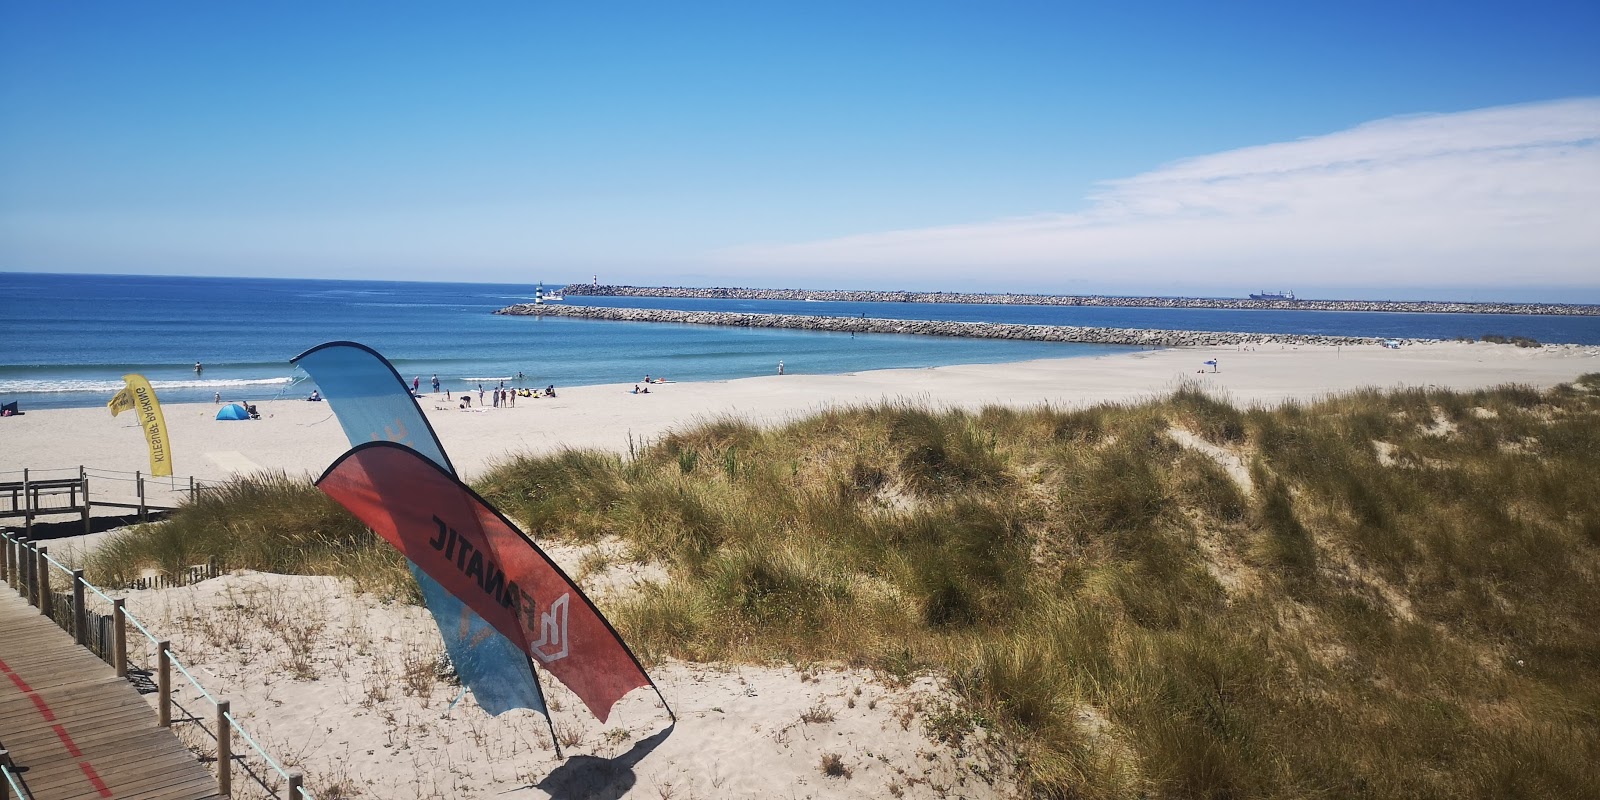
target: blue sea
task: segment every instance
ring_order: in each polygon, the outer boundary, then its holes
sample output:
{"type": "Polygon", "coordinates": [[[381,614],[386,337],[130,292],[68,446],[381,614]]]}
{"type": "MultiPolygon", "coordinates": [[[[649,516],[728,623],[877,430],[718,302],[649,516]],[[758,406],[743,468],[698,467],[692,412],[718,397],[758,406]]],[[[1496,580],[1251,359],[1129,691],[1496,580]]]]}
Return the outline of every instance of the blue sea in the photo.
{"type": "MultiPolygon", "coordinates": [[[[444,387],[459,390],[501,380],[531,386],[638,382],[645,374],[687,381],[723,380],[774,373],[780,359],[789,373],[845,373],[865,370],[1085,356],[1126,351],[1128,347],[728,328],[492,315],[500,307],[532,300],[532,285],[0,273],[0,402],[20,401],[22,409],[103,406],[131,371],[149,378],[164,402],[209,402],[219,392],[226,401],[302,397],[315,386],[288,360],[320,342],[353,339],[386,354],[405,378],[439,376],[444,387]]],[[[679,309],[1175,329],[1443,338],[1499,333],[1553,342],[1600,344],[1600,318],[1496,315],[1073,307],[626,298],[571,298],[570,303],[679,309]]]]}

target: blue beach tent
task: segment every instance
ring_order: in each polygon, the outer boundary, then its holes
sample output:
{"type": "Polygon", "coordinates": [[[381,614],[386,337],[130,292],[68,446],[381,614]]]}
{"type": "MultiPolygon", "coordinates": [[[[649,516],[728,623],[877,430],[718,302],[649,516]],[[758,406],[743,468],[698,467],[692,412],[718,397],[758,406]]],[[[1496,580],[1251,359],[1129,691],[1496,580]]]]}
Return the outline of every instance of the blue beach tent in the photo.
{"type": "Polygon", "coordinates": [[[237,403],[232,403],[224,406],[220,409],[216,416],[216,420],[246,420],[251,419],[245,407],[237,403]]]}

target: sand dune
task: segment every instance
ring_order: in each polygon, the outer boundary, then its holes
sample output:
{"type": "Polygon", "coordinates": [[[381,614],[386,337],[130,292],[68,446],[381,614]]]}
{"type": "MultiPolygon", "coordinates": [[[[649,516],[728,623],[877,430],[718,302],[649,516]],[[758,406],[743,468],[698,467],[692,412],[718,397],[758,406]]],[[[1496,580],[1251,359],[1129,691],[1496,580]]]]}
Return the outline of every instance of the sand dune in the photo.
{"type": "MultiPolygon", "coordinates": [[[[334,578],[239,573],[190,587],[129,593],[129,608],[174,642],[176,652],[215,695],[230,697],[246,725],[282,760],[304,769],[319,797],[934,797],[1000,798],[1015,790],[976,743],[935,743],[927,730],[949,697],[935,677],[904,683],[834,664],[765,667],[666,663],[651,672],[679,717],[673,726],[652,692],[634,691],[605,726],[592,719],[575,699],[548,682],[557,735],[568,752],[558,761],[543,717],[524,711],[490,719],[467,698],[452,707],[458,690],[433,672],[440,641],[424,610],[357,594],[334,578]]],[[[1189,381],[1242,404],[1305,400],[1366,386],[1475,388],[1507,383],[1548,386],[1600,370],[1600,348],[1560,347],[1529,349],[1483,344],[1442,343],[1401,348],[1282,348],[1143,351],[1105,357],[836,375],[791,375],[653,386],[650,395],[631,394],[632,382],[561,390],[557,399],[521,400],[515,408],[467,412],[431,394],[421,404],[460,471],[470,479],[510,452],[548,452],[565,446],[627,452],[678,426],[727,415],[773,424],[832,405],[900,401],[973,408],[991,404],[1076,406],[1157,396],[1189,381]]],[[[345,438],[326,403],[260,401],[261,421],[219,422],[211,405],[172,405],[165,409],[178,473],[212,480],[265,468],[316,474],[346,449],[345,438]]],[[[146,463],[140,430],[98,408],[42,411],[0,421],[1,469],[77,467],[133,471],[146,463]]],[[[584,579],[598,598],[625,590],[637,576],[601,574],[584,579]]],[[[582,553],[554,550],[574,570],[582,553]]]]}

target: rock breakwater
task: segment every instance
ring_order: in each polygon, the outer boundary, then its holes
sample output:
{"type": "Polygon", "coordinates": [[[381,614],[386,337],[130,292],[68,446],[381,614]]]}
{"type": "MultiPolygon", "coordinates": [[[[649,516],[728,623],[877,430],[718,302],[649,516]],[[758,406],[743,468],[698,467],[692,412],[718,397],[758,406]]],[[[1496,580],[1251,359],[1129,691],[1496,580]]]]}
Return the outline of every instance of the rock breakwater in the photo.
{"type": "MultiPolygon", "coordinates": [[[[818,331],[918,335],[1096,344],[1155,346],[1161,347],[1220,346],[1269,343],[1303,345],[1373,345],[1383,340],[1369,337],[1164,330],[866,318],[574,306],[521,304],[498,310],[495,314],[556,316],[584,319],[639,322],[693,324],[753,328],[778,328],[818,331]]],[[[1402,340],[1410,343],[1430,340],[1402,340]]]]}
{"type": "Polygon", "coordinates": [[[575,296],[653,297],[715,299],[994,304],[1105,307],[1307,310],[1591,316],[1600,315],[1600,305],[1421,301],[1304,300],[1258,300],[1223,298],[1126,297],[1094,295],[1083,296],[1038,294],[778,289],[647,287],[583,284],[572,284],[562,289],[565,294],[575,296]]]}

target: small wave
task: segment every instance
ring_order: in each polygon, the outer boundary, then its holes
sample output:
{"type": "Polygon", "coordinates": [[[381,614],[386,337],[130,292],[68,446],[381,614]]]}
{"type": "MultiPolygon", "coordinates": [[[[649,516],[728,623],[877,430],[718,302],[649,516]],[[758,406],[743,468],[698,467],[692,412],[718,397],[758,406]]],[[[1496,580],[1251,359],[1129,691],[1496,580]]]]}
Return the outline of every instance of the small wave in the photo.
{"type": "Polygon", "coordinates": [[[508,381],[515,380],[515,376],[509,376],[491,377],[465,377],[457,380],[469,382],[489,382],[508,381]]]}
{"type": "MultiPolygon", "coordinates": [[[[123,388],[125,384],[119,380],[13,380],[0,382],[0,393],[33,393],[114,392],[123,388]]],[[[294,378],[245,379],[151,380],[151,386],[158,392],[170,389],[218,389],[251,386],[267,386],[290,384],[294,378]]]]}

